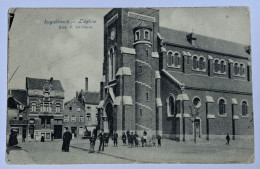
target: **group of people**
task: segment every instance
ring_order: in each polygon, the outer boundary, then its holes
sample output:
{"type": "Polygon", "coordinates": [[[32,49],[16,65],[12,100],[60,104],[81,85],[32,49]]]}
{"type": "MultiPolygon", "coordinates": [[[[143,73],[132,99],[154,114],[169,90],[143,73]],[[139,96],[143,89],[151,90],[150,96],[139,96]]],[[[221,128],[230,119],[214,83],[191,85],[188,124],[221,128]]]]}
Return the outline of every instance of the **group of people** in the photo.
{"type": "MultiPolygon", "coordinates": [[[[135,146],[136,147],[141,146],[140,143],[140,142],[142,143],[142,147],[147,146],[156,146],[156,140],[157,138],[157,143],[160,148],[161,144],[161,136],[159,135],[158,134],[156,138],[154,134],[148,143],[147,134],[147,133],[145,130],[142,137],[139,137],[136,131],[134,135],[134,133],[128,130],[127,132],[122,134],[122,138],[123,144],[125,147],[128,143],[128,146],[131,148],[135,146]]],[[[93,133],[92,135],[89,140],[90,140],[90,149],[89,153],[94,153],[94,149],[97,138],[100,140],[99,144],[98,153],[105,150],[103,148],[108,146],[109,138],[109,134],[105,134],[103,128],[100,133],[99,133],[97,137],[93,133]]],[[[118,135],[117,131],[114,131],[112,138],[114,146],[115,147],[119,146],[118,145],[118,135]]]]}

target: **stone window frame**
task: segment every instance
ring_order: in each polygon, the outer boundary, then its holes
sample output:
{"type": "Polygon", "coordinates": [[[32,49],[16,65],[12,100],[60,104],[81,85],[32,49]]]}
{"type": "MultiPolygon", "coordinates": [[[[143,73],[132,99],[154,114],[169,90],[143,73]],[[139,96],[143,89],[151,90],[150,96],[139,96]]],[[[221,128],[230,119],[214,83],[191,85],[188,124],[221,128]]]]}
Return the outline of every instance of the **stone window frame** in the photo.
{"type": "Polygon", "coordinates": [[[170,67],[175,68],[179,68],[177,69],[181,68],[181,62],[180,64],[181,59],[181,55],[180,52],[176,51],[168,50],[167,53],[167,66],[170,67]],[[169,64],[169,57],[171,57],[171,64],[169,64]],[[176,56],[177,58],[177,62],[178,62],[176,65],[176,56]],[[173,55],[169,56],[170,52],[171,54],[173,55]]]}
{"type": "Polygon", "coordinates": [[[220,74],[225,75],[227,72],[227,61],[224,59],[215,58],[213,61],[213,72],[216,74],[220,74]],[[221,63],[224,63],[222,68],[221,63]],[[218,61],[217,62],[217,63],[214,62],[218,61]],[[217,66],[217,71],[216,69],[217,66]]]}
{"type": "Polygon", "coordinates": [[[61,108],[62,106],[61,105],[63,104],[59,103],[56,103],[55,106],[55,113],[61,113],[61,108]]]}
{"type": "Polygon", "coordinates": [[[205,57],[201,55],[199,56],[195,54],[193,55],[192,56],[192,70],[204,72],[206,72],[206,59],[205,57]],[[203,60],[202,65],[203,65],[202,68],[200,67],[201,63],[200,61],[202,57],[203,60]],[[195,59],[194,59],[196,57],[196,60],[194,64],[194,61],[195,59]]]}
{"type": "Polygon", "coordinates": [[[151,40],[151,32],[147,29],[145,29],[144,32],[144,40],[151,40]],[[147,39],[146,37],[146,33],[148,33],[147,39]]]}
{"type": "Polygon", "coordinates": [[[69,115],[64,115],[64,117],[63,121],[65,122],[69,122],[69,115]]]}
{"type": "Polygon", "coordinates": [[[76,115],[71,115],[71,122],[76,122],[77,120],[76,119],[76,115]]]}
{"type": "Polygon", "coordinates": [[[88,112],[86,115],[86,121],[91,121],[91,113],[88,112]]]}
{"type": "Polygon", "coordinates": [[[31,112],[36,112],[37,110],[37,102],[35,101],[31,101],[31,112]]]}
{"type": "Polygon", "coordinates": [[[249,105],[247,100],[243,99],[240,104],[241,108],[241,117],[246,118],[250,117],[249,116],[249,114],[248,109],[249,105]],[[246,115],[242,115],[244,114],[243,111],[243,102],[247,103],[246,104],[246,115]]]}
{"type": "Polygon", "coordinates": [[[217,102],[218,106],[218,115],[221,117],[227,117],[226,107],[227,103],[226,99],[224,97],[220,97],[217,102]],[[222,100],[224,100],[224,114],[220,114],[220,104],[218,103],[222,100]]]}
{"type": "Polygon", "coordinates": [[[200,108],[202,104],[202,102],[200,98],[201,97],[195,96],[194,96],[192,100],[192,105],[196,108],[200,108]],[[199,103],[197,106],[193,105],[195,104],[193,103],[196,98],[198,98],[200,102],[199,103]]]}
{"type": "Polygon", "coordinates": [[[138,30],[136,31],[135,32],[135,41],[140,40],[141,36],[141,32],[142,31],[138,30]],[[139,33],[139,34],[138,35],[138,33],[139,33]]]}
{"type": "Polygon", "coordinates": [[[83,122],[82,123],[84,122],[84,117],[85,116],[81,115],[79,117],[79,122],[83,122]]]}
{"type": "Polygon", "coordinates": [[[174,95],[175,94],[170,93],[167,98],[166,101],[167,107],[166,105],[167,109],[167,117],[173,117],[176,113],[176,108],[177,104],[176,106],[177,102],[176,104],[176,99],[174,95]],[[170,97],[174,98],[173,99],[173,109],[170,110],[170,97]],[[170,111],[173,110],[173,113],[170,111]]]}

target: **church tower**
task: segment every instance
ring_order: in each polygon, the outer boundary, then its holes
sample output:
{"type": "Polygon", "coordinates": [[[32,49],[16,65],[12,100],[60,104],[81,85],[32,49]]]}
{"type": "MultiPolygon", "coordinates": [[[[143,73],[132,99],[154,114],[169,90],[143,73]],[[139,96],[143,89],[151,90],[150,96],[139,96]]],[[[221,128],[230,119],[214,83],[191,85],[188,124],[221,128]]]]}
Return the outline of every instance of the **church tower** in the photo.
{"type": "Polygon", "coordinates": [[[142,132],[140,131],[149,130],[154,132],[160,128],[155,122],[158,121],[158,117],[156,99],[160,97],[156,91],[158,79],[159,62],[157,33],[159,32],[159,11],[155,9],[143,8],[125,9],[112,9],[104,18],[104,51],[103,74],[100,91],[101,95],[99,108],[100,122],[100,128],[111,134],[116,130],[120,133],[128,130],[142,132]]]}

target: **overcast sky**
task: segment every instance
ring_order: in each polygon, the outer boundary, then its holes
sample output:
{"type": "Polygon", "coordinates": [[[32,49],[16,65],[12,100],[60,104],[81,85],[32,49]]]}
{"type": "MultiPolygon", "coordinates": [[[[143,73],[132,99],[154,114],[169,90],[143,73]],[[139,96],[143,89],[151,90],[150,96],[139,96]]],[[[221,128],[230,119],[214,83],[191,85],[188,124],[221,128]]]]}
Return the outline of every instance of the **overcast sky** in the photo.
{"type": "MultiPolygon", "coordinates": [[[[25,77],[44,78],[48,79],[52,77],[60,80],[65,91],[65,100],[70,100],[75,96],[75,92],[84,89],[85,77],[89,77],[89,90],[94,91],[99,91],[99,83],[101,79],[102,72],[103,52],[103,16],[108,13],[111,9],[15,9],[15,16],[12,27],[9,33],[9,49],[8,80],[19,65],[21,65],[9,83],[9,88],[20,88],[25,89],[25,77]],[[62,20],[78,21],[81,19],[90,20],[96,23],[84,23],[60,24],[67,26],[67,29],[59,29],[59,24],[46,24],[45,21],[62,20]],[[83,26],[84,24],[85,28],[76,29],[75,26],[83,26]]],[[[160,26],[191,32],[244,44],[250,44],[250,25],[249,12],[247,8],[234,7],[232,8],[160,8],[160,26]]]]}

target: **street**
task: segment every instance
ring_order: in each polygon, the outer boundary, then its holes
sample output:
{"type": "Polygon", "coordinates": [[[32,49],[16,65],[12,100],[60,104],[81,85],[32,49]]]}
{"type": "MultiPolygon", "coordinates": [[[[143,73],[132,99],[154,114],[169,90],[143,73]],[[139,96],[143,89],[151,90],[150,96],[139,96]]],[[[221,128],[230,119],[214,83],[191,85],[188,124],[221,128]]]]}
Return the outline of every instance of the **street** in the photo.
{"type": "MultiPolygon", "coordinates": [[[[162,147],[138,147],[130,148],[127,146],[123,146],[120,139],[118,147],[113,147],[113,143],[111,139],[108,147],[105,147],[105,151],[101,153],[97,153],[97,152],[89,154],[89,140],[75,139],[71,141],[70,152],[61,152],[62,140],[55,140],[52,142],[19,142],[20,149],[11,149],[7,155],[6,160],[8,164],[99,164],[132,163],[252,163],[254,160],[254,155],[253,142],[243,141],[242,139],[230,142],[230,146],[225,145],[225,140],[211,140],[210,142],[204,141],[199,141],[195,144],[194,142],[177,142],[166,139],[162,139],[162,147]]],[[[97,141],[95,147],[95,151],[98,149],[99,141],[97,141]]]]}

